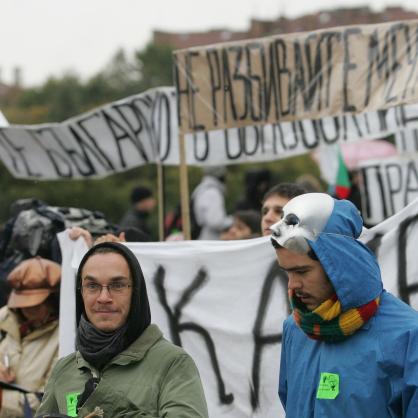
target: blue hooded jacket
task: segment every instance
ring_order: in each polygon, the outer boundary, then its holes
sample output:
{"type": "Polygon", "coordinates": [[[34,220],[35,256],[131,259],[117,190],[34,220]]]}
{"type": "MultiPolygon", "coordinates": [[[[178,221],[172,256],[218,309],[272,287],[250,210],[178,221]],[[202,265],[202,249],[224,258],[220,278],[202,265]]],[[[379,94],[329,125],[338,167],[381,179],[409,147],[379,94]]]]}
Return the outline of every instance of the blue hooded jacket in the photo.
{"type": "MultiPolygon", "coordinates": [[[[279,395],[288,418],[309,418],[313,417],[342,418],[378,418],[395,417],[418,418],[418,312],[384,290],[375,256],[357,239],[361,232],[362,220],[356,208],[350,202],[334,200],[333,209],[322,231],[317,231],[316,239],[307,241],[315,253],[333,285],[343,310],[361,306],[381,295],[380,305],[375,315],[351,336],[342,342],[332,343],[310,339],[296,324],[292,316],[284,322],[280,375],[279,395]],[[337,378],[337,384],[330,389],[329,382],[335,382],[337,378]]],[[[298,197],[303,204],[304,195],[298,197]]]]}

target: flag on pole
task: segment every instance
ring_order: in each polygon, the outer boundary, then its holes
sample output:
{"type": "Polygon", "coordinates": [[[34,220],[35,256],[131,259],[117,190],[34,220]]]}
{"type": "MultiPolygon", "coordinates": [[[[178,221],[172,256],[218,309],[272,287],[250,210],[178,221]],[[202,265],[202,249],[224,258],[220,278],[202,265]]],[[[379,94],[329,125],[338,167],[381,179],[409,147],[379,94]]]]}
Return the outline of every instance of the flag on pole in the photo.
{"type": "Polygon", "coordinates": [[[349,196],[351,188],[351,184],[347,167],[342,156],[340,147],[338,147],[338,167],[337,174],[335,180],[335,196],[341,199],[345,199],[349,196]]]}
{"type": "Polygon", "coordinates": [[[321,176],[329,185],[329,193],[334,196],[340,199],[344,199],[349,196],[351,189],[351,184],[347,167],[344,161],[340,147],[337,143],[332,145],[322,145],[316,155],[316,159],[319,165],[321,176]]]}

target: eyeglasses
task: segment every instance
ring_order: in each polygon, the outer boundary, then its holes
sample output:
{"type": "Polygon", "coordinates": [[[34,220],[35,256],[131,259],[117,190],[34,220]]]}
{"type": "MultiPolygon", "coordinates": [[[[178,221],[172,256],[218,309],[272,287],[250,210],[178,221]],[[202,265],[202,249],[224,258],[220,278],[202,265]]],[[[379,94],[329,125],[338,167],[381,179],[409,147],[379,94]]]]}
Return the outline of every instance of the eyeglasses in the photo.
{"type": "Polygon", "coordinates": [[[84,284],[80,288],[82,292],[87,294],[91,296],[97,296],[101,294],[103,288],[106,288],[110,295],[118,295],[122,294],[127,291],[128,288],[132,287],[132,285],[125,283],[119,282],[111,283],[107,285],[103,285],[92,282],[84,284]]]}

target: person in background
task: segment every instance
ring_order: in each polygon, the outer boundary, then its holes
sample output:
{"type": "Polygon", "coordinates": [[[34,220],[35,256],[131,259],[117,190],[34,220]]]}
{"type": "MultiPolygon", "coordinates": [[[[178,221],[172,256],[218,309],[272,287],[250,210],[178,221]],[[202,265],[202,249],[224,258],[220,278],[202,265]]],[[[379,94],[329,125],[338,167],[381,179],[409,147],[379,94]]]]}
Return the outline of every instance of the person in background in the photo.
{"type": "Polygon", "coordinates": [[[296,178],[295,183],[296,184],[304,189],[305,189],[306,193],[321,192],[323,191],[323,188],[318,178],[311,174],[302,174],[296,178]]]}
{"type": "Polygon", "coordinates": [[[324,193],[310,193],[293,198],[283,209],[283,219],[273,225],[271,241],[276,251],[278,263],[288,274],[289,298],[293,314],[284,322],[279,385],[279,396],[288,418],[341,417],[418,418],[418,312],[383,289],[380,269],[374,254],[358,239],[362,231],[363,223],[357,208],[347,200],[337,200],[324,193]]]}
{"type": "Polygon", "coordinates": [[[235,240],[255,238],[261,236],[259,229],[260,223],[260,216],[259,212],[252,210],[242,210],[234,213],[233,218],[233,223],[231,227],[221,234],[221,239],[226,240],[235,240]]]}
{"type": "Polygon", "coordinates": [[[76,345],[77,351],[59,360],[46,387],[42,402],[37,412],[38,418],[56,414],[85,417],[100,410],[100,416],[115,418],[124,417],[208,418],[208,413],[204,393],[197,367],[189,355],[181,348],[164,339],[157,325],[151,323],[151,314],[145,281],[138,259],[125,245],[113,242],[104,242],[92,247],[81,260],[76,277],[76,345]]]}
{"type": "Polygon", "coordinates": [[[360,170],[353,170],[349,172],[349,178],[351,186],[349,195],[347,196],[347,200],[350,200],[357,208],[360,212],[361,214],[362,210],[362,201],[361,190],[362,176],[360,170]]]}
{"type": "Polygon", "coordinates": [[[255,210],[258,212],[260,211],[262,199],[265,194],[270,187],[271,181],[271,174],[270,170],[266,169],[255,169],[253,170],[249,170],[245,172],[245,196],[237,202],[236,206],[236,210],[255,210]]]}
{"type": "Polygon", "coordinates": [[[196,187],[191,196],[193,215],[191,213],[191,218],[192,238],[196,235],[198,240],[215,240],[220,238],[220,234],[225,228],[229,221],[226,211],[225,204],[225,191],[226,169],[222,166],[214,166],[204,168],[204,175],[198,186],[196,187]],[[197,226],[200,232],[194,232],[197,226]]]}
{"type": "Polygon", "coordinates": [[[283,212],[283,208],[289,200],[299,195],[306,193],[306,190],[300,185],[293,183],[279,183],[267,191],[262,200],[261,219],[261,233],[263,236],[267,236],[271,235],[270,227],[281,219],[283,212]]]}
{"type": "Polygon", "coordinates": [[[139,186],[132,189],[131,194],[131,207],[123,217],[119,223],[121,229],[129,227],[133,227],[138,229],[149,236],[151,236],[151,232],[148,224],[148,220],[156,205],[156,201],[152,194],[152,191],[148,188],[143,186],[139,186]]]}
{"type": "Polygon", "coordinates": [[[12,289],[7,305],[0,310],[0,330],[2,337],[0,344],[0,381],[16,384],[31,392],[25,396],[17,390],[0,389],[0,417],[23,417],[25,405],[34,413],[41,402],[37,395],[42,392],[58,356],[59,285],[61,274],[61,267],[55,262],[38,257],[23,261],[11,271],[7,279],[12,289]]]}

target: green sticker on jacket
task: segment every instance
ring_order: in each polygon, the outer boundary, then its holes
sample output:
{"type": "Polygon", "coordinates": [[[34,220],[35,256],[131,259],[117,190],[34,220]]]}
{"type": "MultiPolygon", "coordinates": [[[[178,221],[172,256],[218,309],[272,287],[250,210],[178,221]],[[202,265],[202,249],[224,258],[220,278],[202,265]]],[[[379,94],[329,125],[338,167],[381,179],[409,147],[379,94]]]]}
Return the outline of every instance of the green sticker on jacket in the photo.
{"type": "Polygon", "coordinates": [[[329,373],[322,372],[320,378],[316,398],[319,399],[334,399],[338,396],[339,392],[339,374],[329,373]]]}
{"type": "Polygon", "coordinates": [[[72,392],[66,394],[66,403],[67,415],[71,417],[77,417],[77,403],[79,392],[72,392]]]}

